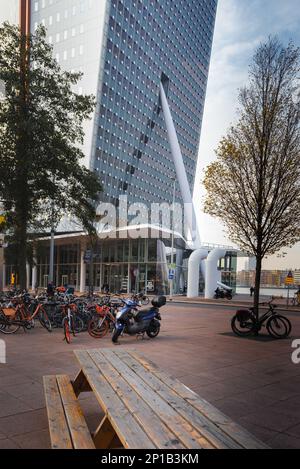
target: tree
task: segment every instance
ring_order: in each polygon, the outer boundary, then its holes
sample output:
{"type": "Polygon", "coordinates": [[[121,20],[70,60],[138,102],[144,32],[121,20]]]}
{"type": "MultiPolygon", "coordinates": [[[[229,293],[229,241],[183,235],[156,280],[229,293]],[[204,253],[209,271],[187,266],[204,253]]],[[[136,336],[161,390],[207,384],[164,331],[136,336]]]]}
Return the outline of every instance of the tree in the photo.
{"type": "Polygon", "coordinates": [[[207,193],[205,201],[205,212],[220,218],[227,228],[229,236],[241,249],[256,257],[256,270],[254,306],[258,315],[259,293],[262,261],[265,256],[273,254],[282,248],[295,244],[300,238],[300,218],[299,214],[300,200],[300,135],[299,120],[300,116],[299,85],[299,63],[300,51],[291,42],[286,48],[275,38],[270,38],[267,42],[259,46],[254,55],[249,74],[249,85],[240,90],[239,97],[240,108],[238,123],[228,131],[227,136],[222,139],[218,148],[216,161],[209,165],[206,171],[204,183],[207,193]]]}
{"type": "Polygon", "coordinates": [[[49,229],[52,223],[57,223],[65,215],[73,215],[88,231],[93,231],[93,224],[95,217],[95,205],[101,186],[95,174],[80,164],[80,160],[84,157],[81,147],[84,137],[82,126],[83,121],[89,118],[95,104],[92,96],[76,94],[73,89],[81,77],[80,73],[63,72],[53,57],[53,50],[46,40],[46,33],[44,27],[39,27],[35,34],[24,36],[17,27],[5,23],[0,29],[0,80],[4,85],[5,94],[0,104],[0,196],[3,200],[7,227],[10,231],[12,240],[15,244],[20,286],[26,288],[26,259],[28,255],[28,240],[34,233],[49,229]]]}

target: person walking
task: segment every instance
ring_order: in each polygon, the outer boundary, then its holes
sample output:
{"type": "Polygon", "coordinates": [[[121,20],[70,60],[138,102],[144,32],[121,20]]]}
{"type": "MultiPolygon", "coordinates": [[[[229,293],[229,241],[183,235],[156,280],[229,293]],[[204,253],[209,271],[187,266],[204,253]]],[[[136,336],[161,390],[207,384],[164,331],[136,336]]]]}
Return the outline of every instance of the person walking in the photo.
{"type": "Polygon", "coordinates": [[[253,286],[251,286],[250,289],[250,295],[252,298],[253,295],[255,290],[253,286]]]}

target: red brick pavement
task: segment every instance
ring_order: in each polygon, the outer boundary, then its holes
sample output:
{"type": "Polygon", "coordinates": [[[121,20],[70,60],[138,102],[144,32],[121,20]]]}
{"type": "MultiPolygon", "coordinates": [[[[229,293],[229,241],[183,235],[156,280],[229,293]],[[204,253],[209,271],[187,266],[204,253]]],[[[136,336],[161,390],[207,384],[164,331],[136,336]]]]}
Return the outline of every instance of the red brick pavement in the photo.
{"type": "MultiPolygon", "coordinates": [[[[188,386],[273,448],[300,448],[300,365],[294,365],[291,360],[292,338],[300,338],[300,315],[290,315],[293,325],[293,333],[291,339],[276,341],[264,336],[257,338],[242,339],[234,336],[230,329],[231,311],[210,306],[166,305],[162,312],[163,319],[161,334],[156,340],[137,340],[133,336],[120,339],[123,347],[134,349],[148,356],[161,367],[175,376],[188,386]]],[[[72,349],[103,347],[112,347],[109,337],[96,341],[86,333],[78,335],[70,346],[63,342],[61,329],[50,334],[38,327],[27,333],[20,332],[12,336],[0,336],[6,340],[8,364],[0,366],[0,448],[49,448],[49,436],[42,384],[43,374],[68,373],[73,377],[79,368],[72,349]]],[[[93,397],[87,393],[82,399],[82,406],[92,431],[99,421],[101,412],[93,397]]]]}

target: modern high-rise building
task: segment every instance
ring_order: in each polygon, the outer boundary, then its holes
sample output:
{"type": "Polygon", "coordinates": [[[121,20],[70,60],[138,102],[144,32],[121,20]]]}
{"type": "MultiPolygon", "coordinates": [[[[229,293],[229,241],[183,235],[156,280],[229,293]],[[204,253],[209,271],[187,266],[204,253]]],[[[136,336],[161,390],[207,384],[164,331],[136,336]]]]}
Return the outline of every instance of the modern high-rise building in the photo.
{"type": "MultiPolygon", "coordinates": [[[[173,180],[178,180],[176,187],[176,201],[180,203],[191,200],[194,184],[215,20],[218,0],[20,0],[23,28],[34,32],[40,23],[47,29],[47,39],[53,46],[53,54],[63,69],[83,72],[83,77],[76,88],[76,92],[96,95],[97,106],[92,119],[85,123],[84,164],[98,174],[103,186],[102,200],[118,205],[120,195],[127,195],[129,203],[173,203],[173,180]],[[173,154],[177,152],[179,157],[177,162],[173,154]]],[[[18,1],[0,0],[1,19],[5,8],[11,20],[18,8],[18,1]]],[[[77,272],[77,284],[81,275],[77,272]]]]}
{"type": "MultiPolygon", "coordinates": [[[[159,90],[161,79],[167,83],[169,104],[173,117],[191,191],[193,190],[206,88],[217,4],[216,0],[34,0],[31,3],[31,32],[41,23],[46,27],[49,42],[53,44],[54,54],[63,69],[83,71],[84,77],[78,88],[80,92],[94,94],[97,98],[97,110],[92,121],[87,124],[85,148],[86,164],[99,175],[104,187],[104,199],[117,203],[120,194],[128,195],[129,202],[172,202],[172,178],[176,175],[163,116],[160,111],[159,90]]],[[[177,196],[180,201],[180,192],[178,187],[177,196]]]]}

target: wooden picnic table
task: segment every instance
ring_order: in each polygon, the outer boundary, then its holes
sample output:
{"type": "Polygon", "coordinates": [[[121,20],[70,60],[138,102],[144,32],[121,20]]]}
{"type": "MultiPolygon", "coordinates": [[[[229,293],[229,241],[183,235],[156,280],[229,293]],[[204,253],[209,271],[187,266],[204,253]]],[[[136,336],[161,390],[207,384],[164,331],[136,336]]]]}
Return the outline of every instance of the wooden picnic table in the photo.
{"type": "Polygon", "coordinates": [[[104,416],[93,436],[93,441],[96,448],[107,448],[119,446],[132,449],[150,449],[154,448],[167,449],[197,449],[201,448],[210,449],[260,449],[266,446],[191,390],[178,380],[170,376],[148,360],[134,351],[121,349],[94,349],[92,350],[78,350],[74,351],[80,366],[80,370],[72,384],[76,397],[82,392],[93,392],[103,411],[104,416]]]}

